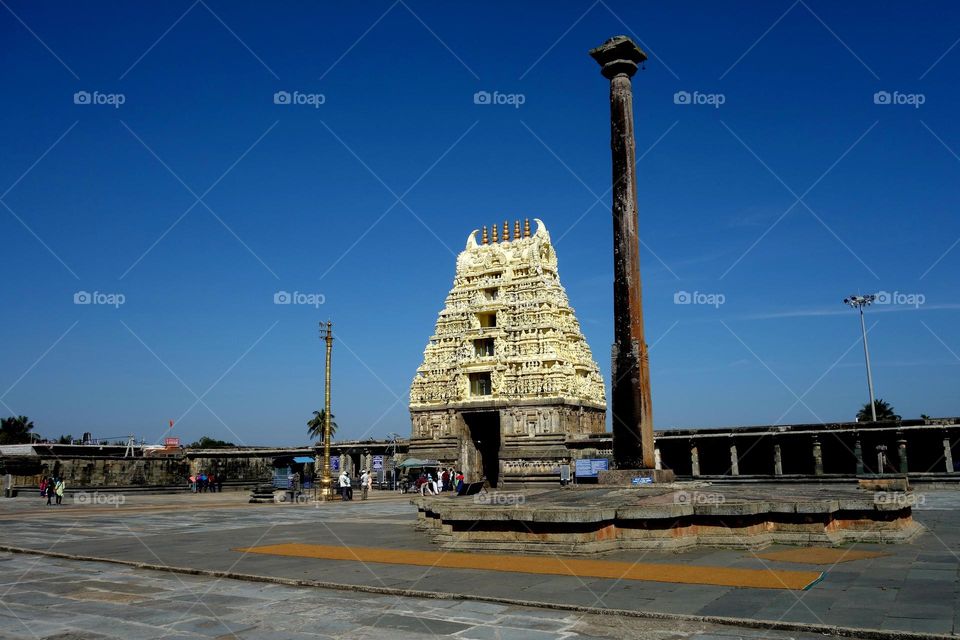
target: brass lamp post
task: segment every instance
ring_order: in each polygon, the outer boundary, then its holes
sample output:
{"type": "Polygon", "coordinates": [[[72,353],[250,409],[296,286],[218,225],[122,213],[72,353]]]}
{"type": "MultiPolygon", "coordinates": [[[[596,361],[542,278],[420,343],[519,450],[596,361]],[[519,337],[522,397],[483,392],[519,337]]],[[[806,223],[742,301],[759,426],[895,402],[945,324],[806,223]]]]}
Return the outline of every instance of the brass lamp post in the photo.
{"type": "Polygon", "coordinates": [[[330,470],[331,408],[331,359],[333,338],[332,329],[332,323],[328,320],[325,325],[320,322],[320,335],[326,344],[325,367],[325,396],[324,445],[323,468],[321,483],[321,500],[327,500],[332,497],[332,480],[330,470]]]}

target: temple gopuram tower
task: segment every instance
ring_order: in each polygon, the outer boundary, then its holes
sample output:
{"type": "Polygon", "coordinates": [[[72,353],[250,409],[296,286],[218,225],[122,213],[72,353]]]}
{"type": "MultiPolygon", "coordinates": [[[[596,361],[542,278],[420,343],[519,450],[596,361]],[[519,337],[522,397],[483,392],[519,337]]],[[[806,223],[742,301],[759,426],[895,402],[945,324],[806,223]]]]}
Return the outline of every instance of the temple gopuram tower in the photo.
{"type": "Polygon", "coordinates": [[[490,231],[473,230],[457,260],[455,278],[412,384],[410,398],[412,433],[409,452],[412,457],[432,459],[464,471],[468,481],[488,480],[492,486],[515,480],[555,479],[557,464],[571,460],[570,441],[604,435],[606,406],[604,382],[559,279],[556,256],[547,228],[536,218],[536,231],[531,234],[529,220],[512,224],[494,225],[490,231]]]}

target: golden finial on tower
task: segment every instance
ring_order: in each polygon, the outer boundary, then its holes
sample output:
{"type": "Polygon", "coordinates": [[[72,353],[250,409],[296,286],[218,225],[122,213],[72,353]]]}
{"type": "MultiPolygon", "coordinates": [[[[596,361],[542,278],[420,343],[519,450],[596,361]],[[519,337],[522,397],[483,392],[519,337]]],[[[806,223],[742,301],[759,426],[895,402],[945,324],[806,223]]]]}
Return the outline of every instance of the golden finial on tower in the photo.
{"type": "Polygon", "coordinates": [[[488,232],[486,226],[482,226],[482,244],[485,245],[489,244],[488,232]]]}
{"type": "Polygon", "coordinates": [[[509,233],[509,225],[508,221],[505,220],[503,224],[503,241],[505,242],[510,240],[509,233]]]}
{"type": "Polygon", "coordinates": [[[520,224],[519,220],[515,220],[513,234],[512,239],[515,240],[519,239],[521,237],[520,224]]]}
{"type": "Polygon", "coordinates": [[[496,244],[499,240],[498,233],[498,227],[496,223],[495,222],[492,226],[492,243],[496,244]]]}
{"type": "Polygon", "coordinates": [[[524,224],[523,237],[526,238],[530,237],[530,223],[529,218],[525,218],[524,224]]]}

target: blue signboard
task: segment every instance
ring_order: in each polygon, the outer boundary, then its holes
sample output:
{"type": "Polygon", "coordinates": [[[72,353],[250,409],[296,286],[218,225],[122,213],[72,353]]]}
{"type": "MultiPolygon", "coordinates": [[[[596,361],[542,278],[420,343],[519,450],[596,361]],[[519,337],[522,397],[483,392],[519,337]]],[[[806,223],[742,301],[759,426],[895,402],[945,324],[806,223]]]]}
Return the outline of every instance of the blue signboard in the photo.
{"type": "Polygon", "coordinates": [[[334,471],[339,471],[339,458],[337,457],[332,457],[330,458],[330,462],[331,470],[334,471]]]}
{"type": "Polygon", "coordinates": [[[378,470],[383,469],[384,456],[380,455],[374,455],[372,458],[372,467],[374,470],[378,470]]]}
{"type": "Polygon", "coordinates": [[[638,477],[634,477],[631,481],[632,485],[649,484],[653,483],[653,478],[648,476],[642,476],[638,477]]]}
{"type": "Polygon", "coordinates": [[[608,470],[608,459],[602,458],[600,459],[579,459],[575,461],[575,473],[577,477],[586,478],[598,477],[599,470],[608,470]]]}

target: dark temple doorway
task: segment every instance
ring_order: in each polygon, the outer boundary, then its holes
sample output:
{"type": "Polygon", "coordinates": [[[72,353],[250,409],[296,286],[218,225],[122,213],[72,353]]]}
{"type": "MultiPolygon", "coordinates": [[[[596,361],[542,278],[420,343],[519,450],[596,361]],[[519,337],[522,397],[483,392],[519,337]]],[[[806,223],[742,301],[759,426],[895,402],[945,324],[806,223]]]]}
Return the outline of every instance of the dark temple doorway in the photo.
{"type": "Polygon", "coordinates": [[[463,413],[463,417],[469,429],[469,435],[478,458],[476,467],[473,471],[487,479],[492,487],[497,487],[499,479],[499,453],[501,441],[499,412],[493,411],[463,413]]]}

